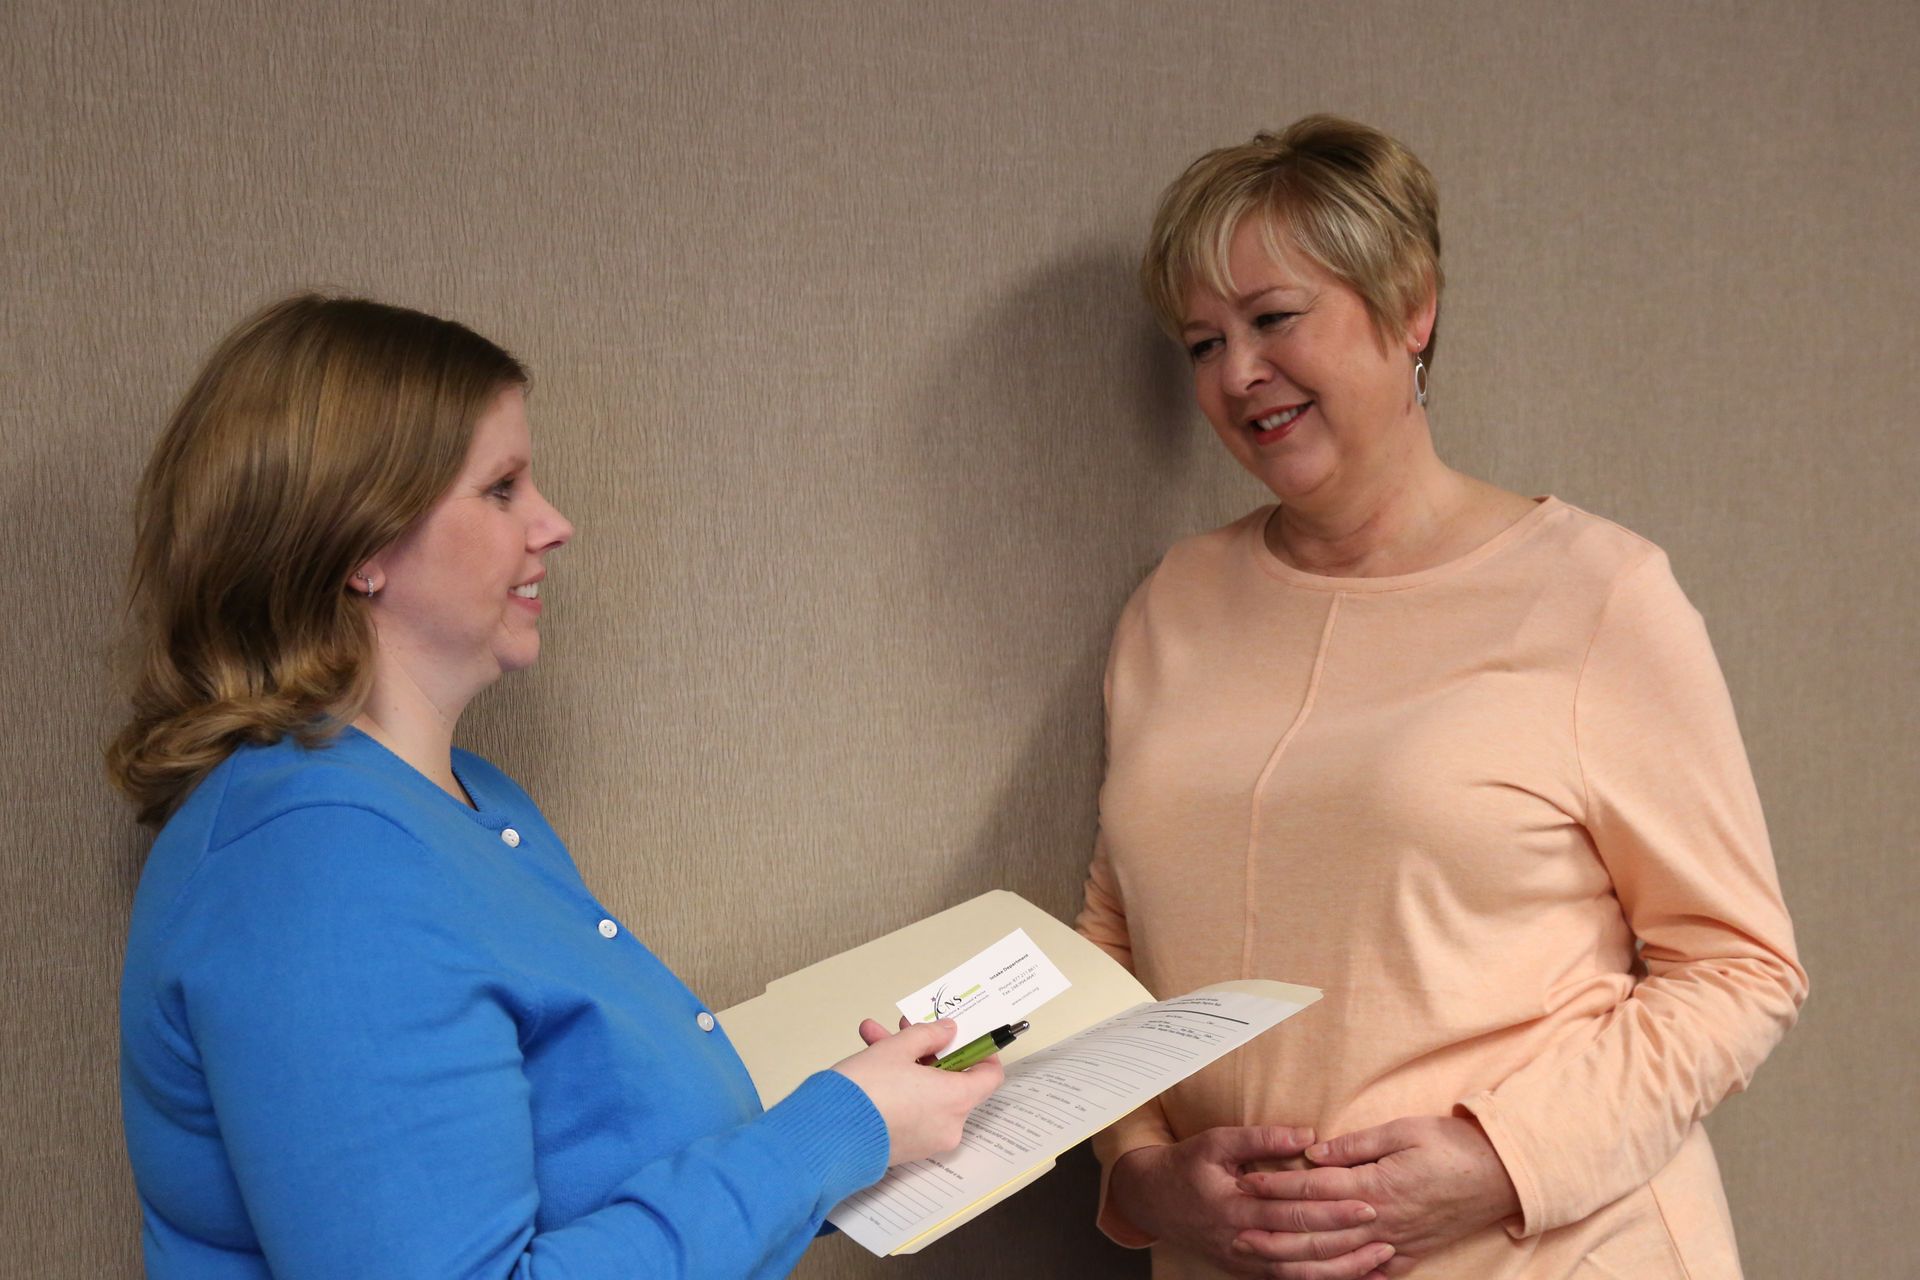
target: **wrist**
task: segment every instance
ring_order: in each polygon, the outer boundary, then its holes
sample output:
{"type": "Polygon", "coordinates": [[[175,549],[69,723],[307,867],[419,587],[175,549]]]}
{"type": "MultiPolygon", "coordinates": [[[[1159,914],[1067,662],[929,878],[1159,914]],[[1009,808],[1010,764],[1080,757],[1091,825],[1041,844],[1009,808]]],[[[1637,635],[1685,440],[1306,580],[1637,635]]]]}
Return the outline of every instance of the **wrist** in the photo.
{"type": "Polygon", "coordinates": [[[1498,1222],[1522,1214],[1522,1207],[1517,1187],[1497,1149],[1477,1117],[1469,1112],[1459,1117],[1465,1123],[1477,1150],[1490,1207],[1494,1215],[1491,1221],[1498,1222]]]}
{"type": "Polygon", "coordinates": [[[1116,1159],[1107,1171],[1106,1218],[1118,1218],[1113,1225],[1131,1228],[1129,1233],[1156,1239],[1162,1234],[1153,1219],[1156,1198],[1150,1191],[1153,1172],[1165,1150],[1161,1145],[1150,1145],[1131,1149],[1116,1159]]]}

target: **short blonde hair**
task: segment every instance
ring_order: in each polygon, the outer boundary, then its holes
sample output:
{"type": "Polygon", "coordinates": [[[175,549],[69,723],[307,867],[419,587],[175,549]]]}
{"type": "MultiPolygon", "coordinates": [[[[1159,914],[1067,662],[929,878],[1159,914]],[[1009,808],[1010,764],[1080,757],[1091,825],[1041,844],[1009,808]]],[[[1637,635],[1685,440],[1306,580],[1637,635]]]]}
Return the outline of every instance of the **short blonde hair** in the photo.
{"type": "MultiPolygon", "coordinates": [[[[1270,250],[1279,253],[1278,235],[1361,296],[1382,339],[1402,337],[1412,314],[1442,287],[1436,186],[1430,171],[1410,150],[1383,132],[1335,115],[1307,115],[1278,133],[1260,132],[1247,143],[1213,150],[1197,159],[1162,195],[1141,267],[1143,290],[1162,327],[1177,337],[1184,321],[1186,295],[1196,282],[1225,295],[1233,290],[1227,259],[1233,236],[1248,215],[1264,218],[1270,250]]],[[[1431,334],[1423,353],[1430,364],[1435,343],[1431,334]]]]}
{"type": "Polygon", "coordinates": [[[524,367],[505,350],[456,322],[368,300],[306,294],[271,305],[241,324],[214,351],[175,411],[148,464],[138,492],[131,594],[139,647],[131,716],[107,751],[109,773],[148,825],[162,824],[203,777],[243,743],[270,743],[290,734],[312,744],[357,715],[366,697],[374,637],[366,599],[349,588],[349,574],[428,512],[459,473],[477,421],[503,389],[527,383],[524,367]]]}

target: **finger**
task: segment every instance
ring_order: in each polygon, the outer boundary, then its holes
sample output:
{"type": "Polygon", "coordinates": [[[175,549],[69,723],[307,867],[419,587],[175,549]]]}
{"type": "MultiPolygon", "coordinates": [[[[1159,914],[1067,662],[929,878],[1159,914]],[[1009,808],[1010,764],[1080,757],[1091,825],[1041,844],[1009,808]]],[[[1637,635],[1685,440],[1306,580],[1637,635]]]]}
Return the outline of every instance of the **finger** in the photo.
{"type": "Polygon", "coordinates": [[[976,1088],[974,1100],[968,1106],[976,1105],[997,1090],[1004,1081],[1004,1071],[997,1054],[957,1074],[972,1083],[976,1088]]]}
{"type": "Polygon", "coordinates": [[[1358,1250],[1334,1259],[1280,1264],[1274,1269],[1277,1280],[1355,1280],[1377,1270],[1393,1257],[1393,1247],[1383,1242],[1374,1242],[1358,1250]]]}
{"type": "Polygon", "coordinates": [[[1376,1241],[1355,1251],[1332,1259],[1272,1263],[1268,1273],[1277,1280],[1360,1280],[1377,1270],[1393,1257],[1393,1246],[1376,1241]]]}
{"type": "Polygon", "coordinates": [[[1377,1212],[1371,1204],[1356,1200],[1276,1199],[1247,1195],[1237,1202],[1233,1214],[1235,1224],[1247,1229],[1273,1233],[1332,1232],[1365,1225],[1376,1220],[1377,1212]]]}
{"type": "Polygon", "coordinates": [[[1307,1148],[1305,1152],[1307,1158],[1320,1165],[1345,1166],[1374,1162],[1394,1152],[1414,1145],[1413,1137],[1398,1120],[1386,1124],[1345,1134],[1307,1148]]]}
{"type": "Polygon", "coordinates": [[[1245,1173],[1238,1178],[1238,1186],[1246,1194],[1270,1199],[1339,1201],[1360,1200],[1370,1204],[1371,1181],[1360,1171],[1336,1167],[1317,1167],[1311,1169],[1245,1173]]]}
{"type": "Polygon", "coordinates": [[[1251,1230],[1239,1232],[1235,1239],[1235,1246],[1260,1258],[1273,1261],[1323,1261],[1340,1259],[1357,1252],[1376,1242],[1375,1228],[1358,1227],[1345,1230],[1301,1233],[1251,1230]]]}
{"type": "Polygon", "coordinates": [[[912,1024],[911,1020],[906,1015],[902,1015],[898,1025],[900,1030],[905,1030],[912,1024]]]}
{"type": "Polygon", "coordinates": [[[859,1034],[864,1043],[872,1045],[888,1038],[890,1035],[879,1022],[873,1019],[864,1019],[859,1026],[859,1034]]]}
{"type": "Polygon", "coordinates": [[[1237,1164],[1255,1160],[1278,1157],[1282,1158],[1300,1155],[1314,1140],[1313,1129],[1284,1126],[1226,1126],[1211,1131],[1217,1149],[1226,1161],[1237,1164]]]}

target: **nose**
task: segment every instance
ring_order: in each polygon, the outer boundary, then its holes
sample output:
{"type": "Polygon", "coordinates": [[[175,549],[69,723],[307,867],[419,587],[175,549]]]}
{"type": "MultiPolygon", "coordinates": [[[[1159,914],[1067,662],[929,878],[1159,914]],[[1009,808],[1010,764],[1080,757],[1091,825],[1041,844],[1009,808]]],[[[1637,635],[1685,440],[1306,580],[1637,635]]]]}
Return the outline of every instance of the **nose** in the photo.
{"type": "Polygon", "coordinates": [[[573,524],[543,495],[536,495],[542,510],[528,526],[529,548],[537,552],[551,551],[563,546],[573,538],[575,531],[573,524]]]}
{"type": "Polygon", "coordinates": [[[1225,385],[1234,395],[1245,395],[1272,378],[1273,366],[1265,357],[1257,343],[1243,342],[1228,342],[1225,349],[1223,374],[1225,385]]]}

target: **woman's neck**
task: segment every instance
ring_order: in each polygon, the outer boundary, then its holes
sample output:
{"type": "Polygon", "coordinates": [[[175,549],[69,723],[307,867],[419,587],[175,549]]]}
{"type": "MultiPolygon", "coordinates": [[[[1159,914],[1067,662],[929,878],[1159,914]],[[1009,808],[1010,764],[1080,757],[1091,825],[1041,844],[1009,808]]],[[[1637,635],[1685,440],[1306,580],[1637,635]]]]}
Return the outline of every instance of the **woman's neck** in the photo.
{"type": "Polygon", "coordinates": [[[1473,505],[1476,482],[1445,466],[1428,447],[1397,465],[1383,468],[1336,492],[1309,495],[1285,502],[1267,529],[1268,548],[1280,559],[1306,572],[1335,577],[1378,577],[1416,572],[1452,557],[1452,535],[1463,512],[1473,505]]]}
{"type": "Polygon", "coordinates": [[[452,770],[451,753],[454,732],[462,706],[449,708],[439,706],[404,670],[391,663],[377,660],[372,691],[353,725],[376,740],[464,805],[473,803],[452,770]]]}

